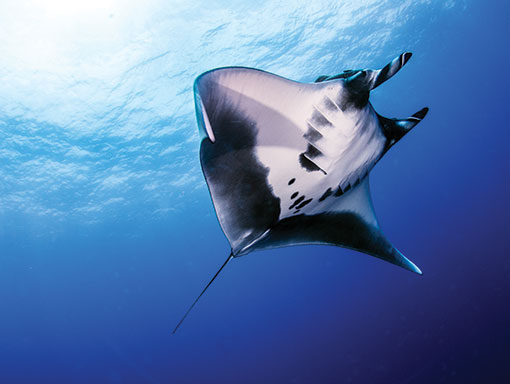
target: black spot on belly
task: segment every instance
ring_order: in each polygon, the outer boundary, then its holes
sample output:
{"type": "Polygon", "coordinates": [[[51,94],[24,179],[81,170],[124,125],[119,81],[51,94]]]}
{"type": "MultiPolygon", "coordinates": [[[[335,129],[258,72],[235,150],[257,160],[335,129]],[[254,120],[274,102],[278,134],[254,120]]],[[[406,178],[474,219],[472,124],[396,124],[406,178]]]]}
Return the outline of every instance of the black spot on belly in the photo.
{"type": "Polygon", "coordinates": [[[302,202],[305,198],[305,196],[303,195],[293,202],[293,203],[289,208],[289,210],[293,209],[296,206],[302,202]]]}
{"type": "Polygon", "coordinates": [[[341,187],[342,186],[338,186],[338,189],[335,191],[334,196],[338,196],[336,197],[343,195],[344,192],[343,191],[341,187]]]}
{"type": "Polygon", "coordinates": [[[332,194],[332,189],[330,188],[329,187],[319,199],[319,202],[322,202],[323,201],[332,194]]]}
{"type": "Polygon", "coordinates": [[[309,199],[304,201],[300,204],[296,206],[296,209],[299,210],[308,204],[314,199],[312,198],[309,199]]]}
{"type": "Polygon", "coordinates": [[[293,199],[297,197],[299,193],[298,192],[294,192],[291,196],[291,199],[293,199]]]}
{"type": "Polygon", "coordinates": [[[297,179],[293,178],[289,180],[288,183],[289,186],[293,184],[296,180],[297,179]]]}

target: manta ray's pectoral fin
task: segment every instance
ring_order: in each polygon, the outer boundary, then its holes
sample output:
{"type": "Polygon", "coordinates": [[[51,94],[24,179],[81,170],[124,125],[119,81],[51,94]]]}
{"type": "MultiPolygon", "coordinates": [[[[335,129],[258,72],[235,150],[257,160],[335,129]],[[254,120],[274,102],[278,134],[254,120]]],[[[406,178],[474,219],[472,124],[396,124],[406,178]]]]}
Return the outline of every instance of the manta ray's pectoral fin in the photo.
{"type": "Polygon", "coordinates": [[[345,195],[344,199],[340,200],[336,208],[331,217],[336,223],[332,225],[335,233],[331,239],[333,244],[339,246],[356,250],[373,256],[421,275],[421,270],[412,262],[403,255],[399,250],[394,247],[381,230],[373,207],[369,184],[369,177],[367,176],[364,180],[345,195]]]}
{"type": "Polygon", "coordinates": [[[429,109],[425,107],[411,116],[405,119],[400,119],[388,118],[378,115],[379,120],[383,128],[384,133],[388,140],[389,148],[396,143],[425,117],[429,109]]]}
{"type": "Polygon", "coordinates": [[[311,214],[301,214],[288,217],[281,220],[270,228],[265,235],[252,244],[249,251],[256,250],[276,248],[284,246],[303,244],[323,244],[334,245],[363,252],[421,275],[420,269],[403,255],[393,246],[380,229],[374,212],[370,195],[368,176],[362,182],[338,198],[337,203],[327,209],[311,214]]]}

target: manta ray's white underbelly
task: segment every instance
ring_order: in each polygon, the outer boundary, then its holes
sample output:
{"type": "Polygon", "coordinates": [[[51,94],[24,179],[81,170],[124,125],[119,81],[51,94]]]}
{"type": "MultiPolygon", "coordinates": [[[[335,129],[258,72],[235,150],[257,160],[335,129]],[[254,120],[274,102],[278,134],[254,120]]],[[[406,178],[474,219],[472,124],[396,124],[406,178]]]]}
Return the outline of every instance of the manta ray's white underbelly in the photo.
{"type": "MultiPolygon", "coordinates": [[[[382,131],[375,113],[369,104],[365,109],[350,115],[338,112],[336,116],[331,114],[327,117],[335,126],[331,129],[321,131],[321,138],[313,141],[313,143],[303,139],[299,146],[261,146],[257,148],[256,154],[260,162],[268,168],[268,181],[274,195],[280,199],[280,219],[300,213],[313,214],[329,210],[333,211],[339,197],[358,184],[369,172],[383,153],[386,143],[386,139],[382,131]],[[321,154],[311,159],[318,167],[314,170],[304,167],[300,159],[307,155],[311,144],[321,154]]],[[[306,127],[300,127],[301,132],[306,132],[306,127]]],[[[309,126],[309,121],[304,122],[309,126]]]]}

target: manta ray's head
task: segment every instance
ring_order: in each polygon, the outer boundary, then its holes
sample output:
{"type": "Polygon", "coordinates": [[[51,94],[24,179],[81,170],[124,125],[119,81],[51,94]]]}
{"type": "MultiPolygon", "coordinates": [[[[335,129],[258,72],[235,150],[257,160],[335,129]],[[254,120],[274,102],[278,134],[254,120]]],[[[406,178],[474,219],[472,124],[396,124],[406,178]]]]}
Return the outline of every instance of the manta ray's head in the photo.
{"type": "MultiPolygon", "coordinates": [[[[342,80],[343,90],[340,96],[339,104],[343,110],[348,109],[356,109],[360,110],[366,107],[369,103],[369,99],[370,91],[374,89],[397,73],[409,60],[412,55],[409,51],[398,56],[381,69],[375,70],[366,69],[354,70],[347,70],[340,74],[332,76],[321,76],[314,82],[320,82],[336,80],[342,80]]],[[[377,116],[383,132],[387,139],[386,151],[397,142],[427,115],[428,108],[424,108],[405,119],[390,119],[377,114],[377,116]]]]}
{"type": "Polygon", "coordinates": [[[365,107],[368,103],[370,91],[374,89],[397,73],[408,61],[412,57],[412,52],[405,52],[394,59],[381,69],[375,70],[368,69],[346,70],[342,73],[331,76],[321,76],[314,82],[321,82],[340,79],[343,81],[346,90],[345,99],[346,104],[359,109],[365,107]]]}

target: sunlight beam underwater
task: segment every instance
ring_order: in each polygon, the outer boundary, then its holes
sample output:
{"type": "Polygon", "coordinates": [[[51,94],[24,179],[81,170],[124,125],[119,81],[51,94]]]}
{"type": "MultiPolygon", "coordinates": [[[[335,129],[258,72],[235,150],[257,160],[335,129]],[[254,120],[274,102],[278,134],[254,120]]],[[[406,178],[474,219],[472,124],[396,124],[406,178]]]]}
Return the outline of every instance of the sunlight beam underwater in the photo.
{"type": "Polygon", "coordinates": [[[211,70],[199,76],[194,84],[196,114],[199,128],[203,136],[200,149],[201,164],[219,222],[231,246],[231,254],[185,314],[172,332],[175,333],[195,304],[230,260],[257,250],[304,244],[328,244],[352,249],[374,256],[419,274],[421,270],[398,251],[386,238],[380,229],[374,211],[369,189],[369,172],[388,150],[425,117],[429,108],[424,108],[406,119],[390,119],[377,114],[369,101],[369,92],[396,74],[410,60],[411,52],[405,52],[379,70],[347,70],[335,76],[321,76],[313,83],[300,83],[260,70],[241,67],[230,67],[211,70]]]}

